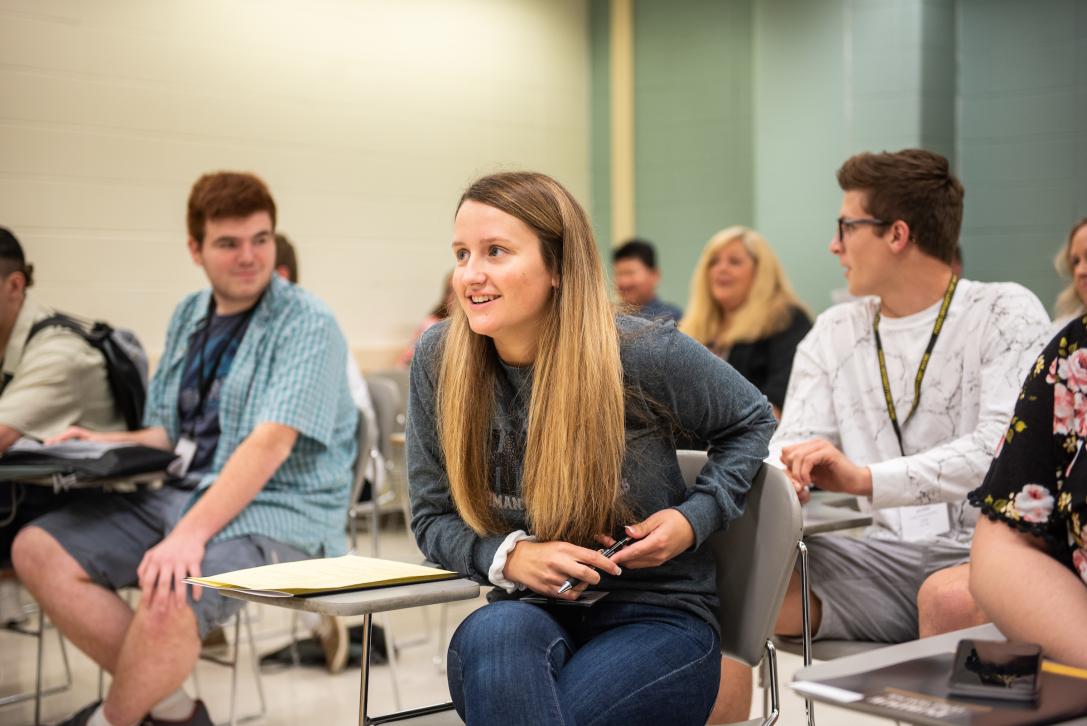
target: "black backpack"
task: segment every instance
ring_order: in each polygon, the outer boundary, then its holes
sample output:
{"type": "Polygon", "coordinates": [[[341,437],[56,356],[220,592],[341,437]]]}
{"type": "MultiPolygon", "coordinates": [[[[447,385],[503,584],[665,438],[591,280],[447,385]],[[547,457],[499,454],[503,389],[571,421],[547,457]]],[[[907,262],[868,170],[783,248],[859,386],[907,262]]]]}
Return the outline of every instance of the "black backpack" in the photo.
{"type": "Polygon", "coordinates": [[[141,429],[146,398],[148,371],[147,357],[137,337],[131,331],[114,328],[102,321],[86,322],[64,314],[57,314],[34,323],[27,338],[27,342],[43,329],[50,327],[61,327],[75,332],[102,354],[106,362],[108,382],[116,405],[129,430],[141,429]]]}

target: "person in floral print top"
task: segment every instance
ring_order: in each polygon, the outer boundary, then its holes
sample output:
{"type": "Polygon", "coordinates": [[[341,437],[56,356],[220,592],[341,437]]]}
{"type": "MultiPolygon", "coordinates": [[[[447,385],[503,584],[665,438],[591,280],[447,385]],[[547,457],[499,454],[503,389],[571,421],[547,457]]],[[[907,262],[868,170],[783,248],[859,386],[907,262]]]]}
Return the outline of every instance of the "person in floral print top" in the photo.
{"type": "Polygon", "coordinates": [[[982,485],[969,494],[970,501],[988,516],[979,520],[971,552],[970,588],[975,600],[1008,638],[1040,643],[1049,658],[1087,668],[1087,541],[1087,402],[1087,316],[1074,319],[1049,343],[1026,378],[1010,425],[998,445],[996,456],[982,485]]]}

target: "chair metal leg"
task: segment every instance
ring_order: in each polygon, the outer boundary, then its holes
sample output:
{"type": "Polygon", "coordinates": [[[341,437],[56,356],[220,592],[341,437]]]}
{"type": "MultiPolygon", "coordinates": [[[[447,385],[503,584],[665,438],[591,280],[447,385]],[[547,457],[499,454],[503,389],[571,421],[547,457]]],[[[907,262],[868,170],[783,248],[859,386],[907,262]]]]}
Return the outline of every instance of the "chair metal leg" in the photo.
{"type": "Polygon", "coordinates": [[[379,532],[380,514],[377,496],[376,485],[372,487],[371,514],[371,557],[377,558],[380,556],[379,551],[379,532]]]}
{"type": "Polygon", "coordinates": [[[437,651],[435,657],[435,665],[437,666],[439,673],[446,674],[446,649],[445,644],[447,629],[449,603],[442,603],[440,606],[438,627],[437,634],[437,651]]]}
{"type": "MultiPolygon", "coordinates": [[[[797,544],[798,553],[800,564],[800,570],[802,594],[802,626],[803,660],[805,667],[810,666],[812,662],[812,634],[810,608],[810,579],[808,557],[808,549],[801,539],[797,544]]],[[[811,699],[804,698],[807,726],[815,726],[814,707],[811,699]]]]}
{"type": "Polygon", "coordinates": [[[6,706],[31,700],[35,700],[36,722],[40,722],[40,702],[43,697],[60,693],[70,688],[73,682],[71,670],[63,635],[57,630],[58,643],[60,650],[65,674],[63,683],[45,688],[43,683],[44,657],[44,633],[47,628],[44,619],[44,615],[39,608],[37,625],[30,629],[20,625],[13,625],[8,627],[9,632],[37,638],[37,659],[34,689],[0,697],[0,706],[6,706]]]}
{"type": "Polygon", "coordinates": [[[36,675],[34,721],[35,726],[40,726],[41,722],[42,680],[44,645],[44,634],[45,612],[39,605],[39,611],[37,637],[37,654],[36,675]]]}
{"type": "Polygon", "coordinates": [[[349,535],[351,543],[351,554],[357,554],[358,550],[358,531],[357,514],[353,511],[354,503],[352,503],[352,511],[349,511],[348,517],[349,527],[349,535]]]}
{"type": "Polygon", "coordinates": [[[402,707],[398,678],[398,671],[395,639],[389,625],[388,619],[383,613],[379,619],[385,633],[386,655],[388,664],[390,671],[394,707],[399,711],[402,707]]]}
{"type": "Polygon", "coordinates": [[[230,726],[236,726],[236,704],[237,696],[238,664],[240,649],[240,631],[241,617],[240,612],[235,616],[234,631],[234,639],[233,646],[234,650],[231,674],[231,690],[229,716],[229,722],[230,726]]]}
{"type": "Polygon", "coordinates": [[[247,606],[239,612],[244,618],[244,622],[254,677],[260,708],[258,714],[254,717],[259,718],[264,716],[266,712],[266,701],[263,686],[260,668],[260,660],[252,627],[252,621],[247,606]]]}
{"type": "Polygon", "coordinates": [[[771,726],[777,722],[780,712],[780,700],[776,650],[771,639],[767,639],[765,647],[765,660],[767,667],[769,686],[770,708],[764,715],[762,726],[771,726]]]}

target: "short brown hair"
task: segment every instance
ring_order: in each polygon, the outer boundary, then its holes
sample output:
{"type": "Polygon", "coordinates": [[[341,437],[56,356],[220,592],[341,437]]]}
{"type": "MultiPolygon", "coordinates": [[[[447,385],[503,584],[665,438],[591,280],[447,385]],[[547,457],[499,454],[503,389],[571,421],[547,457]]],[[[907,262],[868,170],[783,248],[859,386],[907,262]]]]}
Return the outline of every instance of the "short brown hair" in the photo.
{"type": "Polygon", "coordinates": [[[25,282],[24,287],[28,288],[33,285],[33,265],[26,263],[23,250],[18,240],[12,232],[4,227],[0,227],[0,278],[6,278],[16,271],[23,275],[25,282]]]}
{"type": "Polygon", "coordinates": [[[276,220],[276,208],[275,203],[267,187],[262,180],[250,173],[228,172],[217,172],[202,175],[193,185],[188,202],[187,219],[188,233],[198,244],[202,244],[207,220],[246,217],[261,211],[268,211],[274,231],[276,220]]]}
{"type": "Polygon", "coordinates": [[[909,225],[912,239],[923,252],[944,262],[952,263],[962,223],[964,190],[962,184],[950,171],[948,160],[939,154],[921,149],[907,149],[898,152],[862,153],[849,158],[836,173],[842,191],[863,191],[867,194],[866,211],[875,217],[890,222],[901,220],[909,225]]]}
{"type": "Polygon", "coordinates": [[[287,236],[276,232],[275,237],[276,254],[275,261],[275,268],[283,267],[287,267],[287,279],[292,283],[298,284],[298,264],[294,247],[287,236]]]}

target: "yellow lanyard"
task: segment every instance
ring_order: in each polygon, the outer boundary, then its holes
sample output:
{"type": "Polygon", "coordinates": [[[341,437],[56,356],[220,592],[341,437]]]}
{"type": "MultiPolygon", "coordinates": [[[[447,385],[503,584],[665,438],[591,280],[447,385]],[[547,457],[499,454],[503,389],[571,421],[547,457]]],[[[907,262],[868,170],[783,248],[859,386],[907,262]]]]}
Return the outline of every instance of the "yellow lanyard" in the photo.
{"type": "MultiPolygon", "coordinates": [[[[920,362],[914,381],[914,398],[909,412],[902,423],[908,421],[918,407],[921,394],[921,386],[929,360],[944,322],[959,279],[956,275],[952,274],[939,311],[927,346],[920,362]]],[[[875,338],[879,365],[886,406],[902,455],[905,455],[901,431],[889,382],[884,352],[878,328],[881,317],[878,309],[873,322],[873,331],[875,338]]]]}

